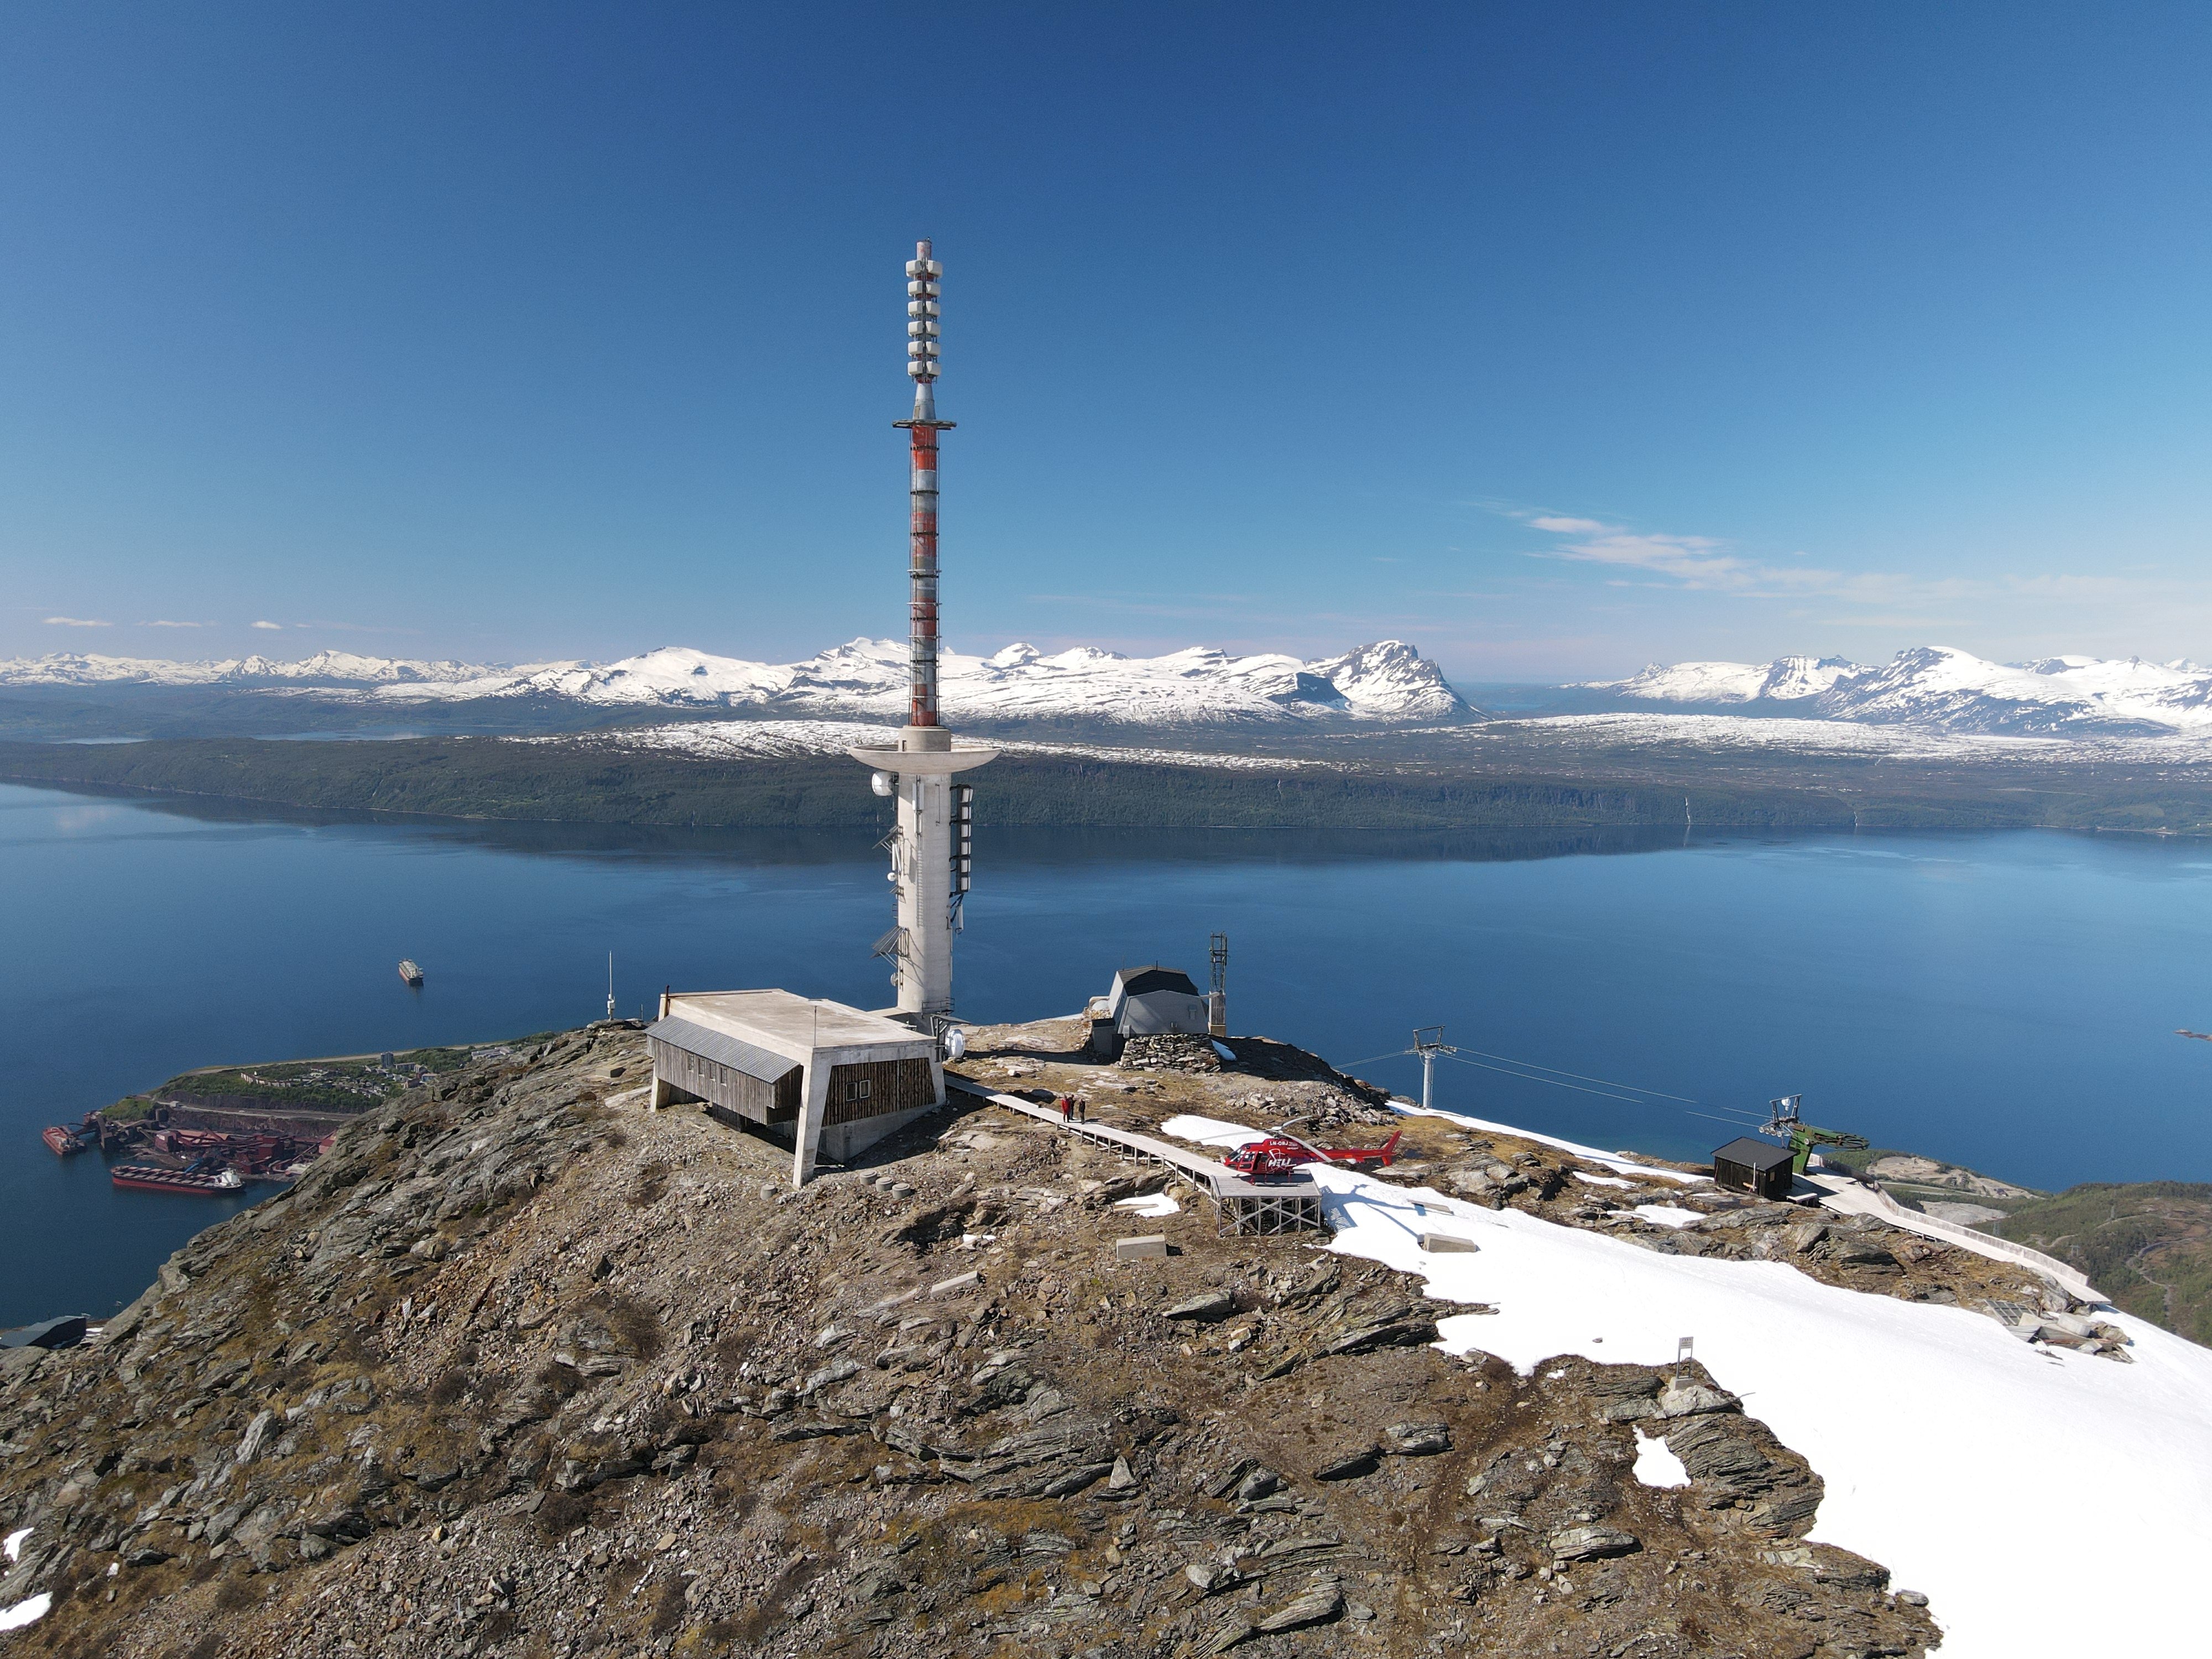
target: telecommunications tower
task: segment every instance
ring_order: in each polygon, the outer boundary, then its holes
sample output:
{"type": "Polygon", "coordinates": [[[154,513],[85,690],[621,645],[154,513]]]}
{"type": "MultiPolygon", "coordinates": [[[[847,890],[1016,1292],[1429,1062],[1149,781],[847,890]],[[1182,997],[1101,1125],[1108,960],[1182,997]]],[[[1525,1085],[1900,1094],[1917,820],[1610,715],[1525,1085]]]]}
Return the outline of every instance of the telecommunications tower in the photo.
{"type": "Polygon", "coordinates": [[[938,418],[933,389],[939,373],[940,266],[925,240],[907,265],[908,373],[916,384],[912,415],[896,424],[910,432],[911,483],[908,720],[894,747],[861,747],[848,752],[877,770],[872,782],[878,793],[897,797],[897,823],[886,840],[896,895],[896,925],[876,942],[876,953],[891,960],[896,1005],[889,1012],[923,1029],[934,1029],[952,1012],[951,939],[959,925],[969,875],[972,787],[953,779],[996,757],[995,749],[955,741],[939,722],[938,434],[954,424],[938,418]]]}

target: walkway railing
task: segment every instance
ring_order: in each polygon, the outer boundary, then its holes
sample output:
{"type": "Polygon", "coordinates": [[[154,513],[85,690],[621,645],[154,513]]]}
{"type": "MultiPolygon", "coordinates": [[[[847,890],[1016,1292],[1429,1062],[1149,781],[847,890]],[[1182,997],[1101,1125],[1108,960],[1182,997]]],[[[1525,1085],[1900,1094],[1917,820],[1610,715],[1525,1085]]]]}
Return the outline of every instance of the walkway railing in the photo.
{"type": "Polygon", "coordinates": [[[1870,1213],[1893,1226],[1995,1260],[2025,1267],[2052,1279],[2077,1299],[2097,1304],[2108,1301],[2075,1267],[2041,1251],[1927,1214],[1907,1210],[1887,1193],[1844,1178],[1808,1173],[1802,1178],[1826,1191],[1823,1206],[1847,1213],[1870,1213]]]}
{"type": "Polygon", "coordinates": [[[948,1072],[945,1079],[947,1089],[1025,1115],[1127,1158],[1165,1165],[1189,1181],[1215,1206],[1218,1231],[1272,1234],[1322,1229],[1321,1188],[1307,1178],[1264,1185],[1249,1182],[1218,1161],[1143,1133],[1108,1125],[1064,1119],[1059,1109],[992,1091],[948,1072]]]}

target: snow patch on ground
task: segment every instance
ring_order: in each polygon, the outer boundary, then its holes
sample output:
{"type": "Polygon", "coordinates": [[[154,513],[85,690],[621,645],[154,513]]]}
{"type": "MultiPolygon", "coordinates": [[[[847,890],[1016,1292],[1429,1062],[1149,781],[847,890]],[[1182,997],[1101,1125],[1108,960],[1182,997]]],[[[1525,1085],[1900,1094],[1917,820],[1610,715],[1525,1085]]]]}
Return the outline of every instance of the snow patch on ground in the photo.
{"type": "Polygon", "coordinates": [[[1576,1179],[1589,1184],[1618,1188],[1632,1188],[1636,1183],[1622,1177],[1597,1176],[1581,1171],[1575,1171],[1576,1179]]]}
{"type": "Polygon", "coordinates": [[[1632,1212],[1649,1222],[1671,1228],[1679,1228],[1703,1219],[1702,1212],[1678,1206],[1653,1203],[1633,1206],[1632,1212]]]}
{"type": "Polygon", "coordinates": [[[1231,1149],[1265,1138],[1265,1132],[1243,1126],[1192,1115],[1178,1115],[1165,1121],[1161,1126],[1162,1132],[1175,1138],[1202,1145],[1231,1149]]]}
{"type": "MultiPolygon", "coordinates": [[[[1823,1477],[1826,1493],[1813,1535],[1887,1565],[1899,1586],[1927,1592],[1947,1633],[1943,1659],[2009,1659],[2035,1652],[2171,1652],[2197,1619],[2194,1589],[2212,1540],[2212,1352],[2124,1313],[2100,1314],[2133,1338],[2132,1364],[2027,1346],[1982,1314],[1826,1286],[1784,1263],[1667,1255],[1509,1209],[1498,1212],[1337,1168],[1315,1167],[1338,1251],[1420,1276],[1437,1299],[1495,1306],[1495,1315],[1443,1316],[1442,1347],[1453,1353],[1481,1347],[1527,1372],[1553,1355],[1577,1354],[1597,1363],[1673,1364],[1679,1339],[1693,1336],[1700,1361],[1823,1477]],[[1482,1241],[1480,1255],[1427,1255],[1418,1242],[1444,1215],[1482,1241]]],[[[1214,1134],[1234,1127],[1197,1120],[1214,1134]]]]}
{"type": "Polygon", "coordinates": [[[1685,1465],[1662,1438],[1647,1437],[1640,1427],[1635,1431],[1638,1450],[1632,1470],[1638,1480],[1647,1486],[1660,1488],[1679,1487],[1689,1484],[1690,1478],[1685,1465]]]}
{"type": "Polygon", "coordinates": [[[1116,1200],[1113,1207],[1146,1218],[1162,1218],[1178,1213],[1182,1207],[1174,1198],[1163,1192],[1116,1200]]]}
{"type": "MultiPolygon", "coordinates": [[[[0,1631],[19,1629],[36,1622],[50,1610],[52,1601],[51,1594],[40,1593],[0,1611],[0,1631]]],[[[9,1534],[0,1546],[10,1563],[19,1560],[23,1542],[31,1535],[33,1528],[25,1528],[9,1534]]]]}

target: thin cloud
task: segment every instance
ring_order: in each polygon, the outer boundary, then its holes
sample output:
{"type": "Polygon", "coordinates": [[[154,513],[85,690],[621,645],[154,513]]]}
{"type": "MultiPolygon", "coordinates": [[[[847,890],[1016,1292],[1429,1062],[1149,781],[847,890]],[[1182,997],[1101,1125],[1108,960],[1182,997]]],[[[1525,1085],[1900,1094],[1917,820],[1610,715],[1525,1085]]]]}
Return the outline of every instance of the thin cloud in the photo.
{"type": "Polygon", "coordinates": [[[1560,544],[1539,550],[1533,556],[1566,562],[1595,564],[1637,574],[1608,578],[1609,586],[1652,586],[1760,599],[1831,598],[1862,605],[1894,605],[1969,598],[1986,590],[1985,584],[1959,579],[1930,580],[1882,572],[1849,573],[1805,564],[1777,565],[1741,556],[1719,539],[1702,536],[1641,532],[1602,522],[1549,515],[1528,515],[1525,523],[1564,538],[1560,544]]]}
{"type": "Polygon", "coordinates": [[[1638,590],[1716,594],[1735,599],[1777,603],[1790,622],[1909,639],[1967,629],[1984,640],[1978,653],[1997,659],[2013,650],[1988,636],[2041,639],[2057,632],[2074,641],[2066,649],[2094,648],[2088,639],[2134,635],[2146,616],[2156,615],[2167,630],[2203,627],[2212,617],[2199,586],[2153,568],[1994,573],[1985,575],[1924,575],[1880,570],[1852,572],[1823,568],[1796,549],[1771,562],[1744,554],[1735,544],[1711,537],[1641,532],[1620,525],[1507,506],[1494,509],[1553,540],[1524,552],[1539,565],[1595,567],[1599,586],[1626,599],[1638,590]]]}
{"type": "Polygon", "coordinates": [[[204,622],[179,620],[157,619],[140,623],[142,627],[168,629],[198,629],[213,625],[204,622]]]}
{"type": "Polygon", "coordinates": [[[261,630],[281,631],[283,625],[275,622],[264,620],[257,620],[249,624],[252,629],[261,630]]]}
{"type": "MultiPolygon", "coordinates": [[[[344,622],[310,619],[289,625],[295,629],[307,631],[330,631],[371,635],[411,635],[420,634],[421,629],[392,625],[374,625],[344,622]]],[[[256,626],[276,627],[281,625],[256,623],[256,626]]]]}
{"type": "Polygon", "coordinates": [[[52,616],[43,619],[45,625],[76,628],[104,628],[113,625],[106,620],[78,618],[62,616],[52,616]]]}

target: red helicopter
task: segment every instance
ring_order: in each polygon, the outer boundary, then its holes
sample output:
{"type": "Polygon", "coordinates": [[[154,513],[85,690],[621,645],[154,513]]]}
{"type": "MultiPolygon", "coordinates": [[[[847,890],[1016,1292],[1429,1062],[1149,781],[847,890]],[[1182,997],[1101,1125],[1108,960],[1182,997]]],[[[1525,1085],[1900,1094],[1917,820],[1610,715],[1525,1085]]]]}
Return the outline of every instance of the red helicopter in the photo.
{"type": "Polygon", "coordinates": [[[1289,1133],[1286,1125],[1262,1138],[1231,1151],[1222,1160],[1226,1167],[1255,1182],[1295,1179],[1299,1167],[1318,1162],[1371,1173],[1390,1164],[1403,1131],[1395,1132],[1382,1146],[1365,1148],[1325,1148],[1311,1145],[1289,1133]]]}

